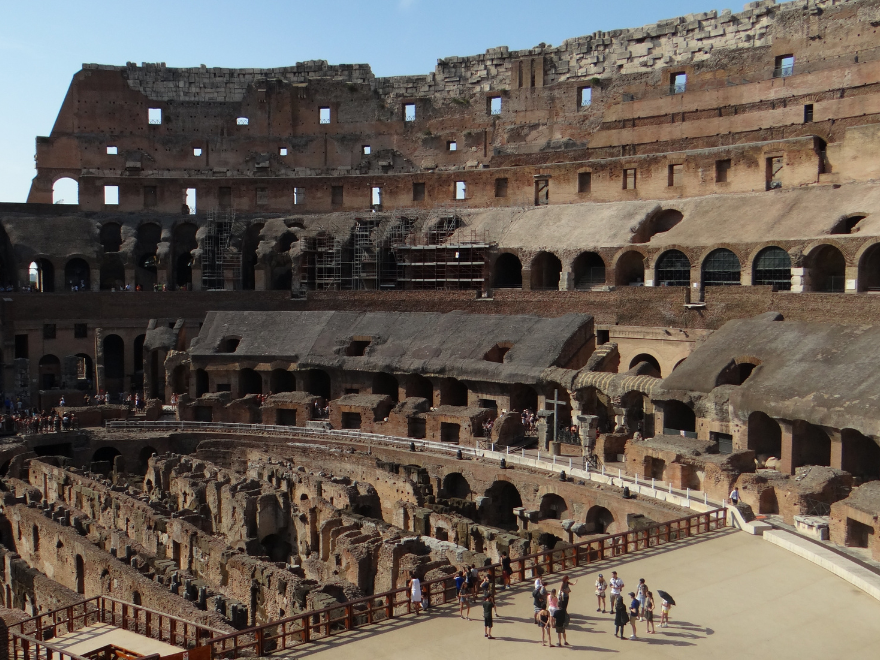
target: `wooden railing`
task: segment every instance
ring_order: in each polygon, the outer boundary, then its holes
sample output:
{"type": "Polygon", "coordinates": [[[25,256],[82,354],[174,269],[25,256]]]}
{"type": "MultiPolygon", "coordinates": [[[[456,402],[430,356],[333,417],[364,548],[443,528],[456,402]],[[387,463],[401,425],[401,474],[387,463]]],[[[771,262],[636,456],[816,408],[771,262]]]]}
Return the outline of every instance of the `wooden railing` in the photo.
{"type": "MultiPolygon", "coordinates": [[[[277,621],[213,638],[206,643],[211,646],[212,658],[236,658],[246,656],[260,656],[289,649],[339,633],[389,620],[413,612],[407,588],[401,587],[383,593],[337,604],[324,609],[306,612],[277,621]]],[[[537,575],[547,575],[650,549],[726,527],[726,509],[718,509],[651,526],[645,529],[629,531],[577,543],[559,549],[512,559],[512,583],[523,582],[537,575]]],[[[427,603],[434,606],[454,601],[456,597],[453,575],[423,583],[427,603]]],[[[500,563],[482,568],[488,572],[493,585],[500,576],[500,563]]]]}
{"type": "MultiPolygon", "coordinates": [[[[28,640],[43,644],[49,640],[97,623],[104,623],[183,648],[202,645],[207,638],[225,635],[223,631],[189,621],[147,608],[118,600],[107,596],[96,596],[76,604],[29,618],[8,627],[12,648],[26,648],[28,640]]],[[[31,657],[25,654],[24,658],[31,657]]]]}
{"type": "Polygon", "coordinates": [[[25,635],[15,634],[11,640],[9,656],[10,660],[89,660],[89,659],[74,653],[61,649],[50,643],[41,641],[25,635]]]}

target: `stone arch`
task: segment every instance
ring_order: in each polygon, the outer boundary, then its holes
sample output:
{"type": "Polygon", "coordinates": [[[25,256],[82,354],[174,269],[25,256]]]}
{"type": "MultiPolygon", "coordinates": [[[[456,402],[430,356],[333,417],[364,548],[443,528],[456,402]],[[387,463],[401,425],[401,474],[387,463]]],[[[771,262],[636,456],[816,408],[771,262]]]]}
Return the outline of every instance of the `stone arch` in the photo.
{"type": "Polygon", "coordinates": [[[747,447],[755,452],[756,459],[763,463],[766,458],[771,457],[780,458],[782,445],[782,431],[778,422],[762,411],[754,411],[749,415],[747,425],[747,447]]]}
{"type": "Polygon", "coordinates": [[[781,291],[791,291],[791,257],[787,251],[774,245],[761,248],[755,255],[751,263],[752,285],[770,285],[781,291]]]}
{"type": "Polygon", "coordinates": [[[78,205],[79,185],[78,180],[68,176],[61,176],[53,182],[53,189],[52,204],[78,205]]]}
{"type": "Polygon", "coordinates": [[[55,288],[55,268],[53,262],[47,258],[43,257],[37,257],[29,264],[29,282],[32,289],[42,292],[54,292],[55,288]]]}
{"type": "Polygon", "coordinates": [[[612,533],[612,528],[616,522],[611,511],[605,507],[597,505],[593,505],[588,511],[585,518],[585,522],[587,526],[587,531],[594,534],[603,534],[612,533]]]}
{"type": "Polygon", "coordinates": [[[247,227],[243,235],[241,252],[242,264],[241,276],[242,280],[242,288],[245,290],[251,290],[255,289],[255,269],[258,263],[257,249],[260,242],[260,235],[264,227],[264,223],[260,222],[255,222],[247,227]]]}
{"type": "Polygon", "coordinates": [[[260,541],[261,545],[265,554],[268,555],[271,561],[288,563],[293,549],[292,545],[278,534],[269,534],[260,541]]]}
{"type": "Polygon", "coordinates": [[[195,395],[197,398],[209,392],[209,377],[207,371],[204,369],[200,368],[195,370],[195,395]]]}
{"type": "Polygon", "coordinates": [[[446,475],[443,479],[443,491],[447,498],[469,499],[471,495],[471,487],[464,475],[458,472],[454,472],[446,475]]]}
{"type": "Polygon", "coordinates": [[[280,368],[276,368],[271,371],[270,376],[270,390],[272,393],[291,392],[296,391],[296,379],[294,373],[286,369],[280,368]]]}
{"type": "Polygon", "coordinates": [[[147,221],[138,226],[136,234],[135,284],[145,291],[152,290],[157,282],[158,264],[158,245],[161,241],[162,229],[158,223],[151,221],[147,221]]]}
{"type": "Polygon", "coordinates": [[[61,385],[61,363],[58,357],[52,354],[45,354],[40,358],[38,366],[39,374],[39,383],[40,389],[52,389],[61,385]]]}
{"type": "Polygon", "coordinates": [[[443,378],[440,384],[440,400],[439,405],[464,406],[468,406],[468,387],[462,382],[454,378],[443,378]]]}
{"type": "Polygon", "coordinates": [[[669,249],[658,256],[655,265],[655,286],[679,286],[690,287],[690,270],[691,266],[690,261],[686,255],[681,251],[676,249],[669,249]]]}
{"type": "Polygon", "coordinates": [[[239,371],[239,395],[242,397],[249,394],[262,394],[262,378],[260,373],[250,368],[244,368],[239,371]]]}
{"type": "Polygon", "coordinates": [[[392,401],[396,403],[399,401],[399,386],[398,379],[392,374],[385,372],[379,372],[374,375],[372,386],[372,394],[383,394],[391,397],[392,401]]]}
{"type": "Polygon", "coordinates": [[[114,447],[110,446],[105,446],[98,449],[93,453],[92,462],[108,462],[112,465],[115,457],[122,455],[120,451],[114,447]]]}
{"type": "Polygon", "coordinates": [[[557,494],[553,493],[548,493],[542,496],[539,507],[540,515],[540,519],[554,519],[559,520],[564,518],[568,510],[568,506],[563,498],[557,494]]]}
{"type": "Polygon", "coordinates": [[[880,291],[880,238],[862,246],[856,256],[856,262],[858,265],[858,290],[861,292],[869,291],[874,292],[880,291]]]}
{"type": "Polygon", "coordinates": [[[864,481],[873,480],[880,478],[880,446],[875,439],[871,438],[852,428],[843,428],[841,432],[842,453],[841,460],[841,468],[864,481]]]}
{"type": "Polygon", "coordinates": [[[561,261],[554,253],[543,251],[537,254],[532,261],[530,267],[530,282],[532,290],[558,290],[562,269],[561,261]]]}
{"type": "Polygon", "coordinates": [[[185,364],[179,364],[173,369],[171,382],[173,394],[184,394],[188,392],[189,376],[189,367],[185,364]]]}
{"type": "Polygon", "coordinates": [[[81,291],[89,291],[91,287],[91,270],[87,261],[80,257],[73,257],[66,262],[65,267],[65,291],[71,291],[75,287],[81,291]]]}
{"type": "Polygon", "coordinates": [[[178,223],[174,228],[172,239],[173,250],[172,265],[172,281],[177,289],[191,288],[192,282],[192,267],[194,260],[192,253],[198,246],[196,236],[198,229],[197,225],[191,222],[186,221],[178,223]]]}
{"type": "Polygon", "coordinates": [[[501,289],[506,288],[517,289],[522,288],[522,264],[518,256],[510,252],[499,255],[494,264],[493,275],[493,287],[501,289]]]}
{"type": "Polygon", "coordinates": [[[831,228],[828,233],[834,235],[848,235],[856,233],[860,230],[859,223],[867,217],[869,213],[859,212],[847,214],[839,218],[831,228]]]}
{"type": "Polygon", "coordinates": [[[331,398],[332,386],[331,377],[326,371],[319,369],[309,369],[305,374],[308,385],[306,389],[310,394],[329,400],[331,398]]]}
{"type": "Polygon", "coordinates": [[[158,453],[152,446],[147,445],[141,448],[138,455],[138,464],[140,471],[145,474],[149,466],[149,459],[154,455],[158,453]]]}
{"type": "Polygon", "coordinates": [[[118,254],[112,254],[104,257],[100,267],[100,290],[122,290],[125,285],[125,268],[122,260],[118,254]]]}
{"type": "Polygon", "coordinates": [[[123,388],[125,373],[124,348],[124,341],[119,335],[113,334],[109,334],[103,340],[103,358],[105,385],[105,389],[109,392],[119,393],[123,388]]]}
{"type": "Polygon", "coordinates": [[[701,266],[701,281],[703,286],[722,286],[739,285],[741,281],[741,264],[739,258],[732,250],[725,248],[718,248],[711,251],[703,260],[701,266]]]}
{"type": "Polygon", "coordinates": [[[575,258],[572,264],[572,270],[575,289],[589,289],[595,286],[601,286],[606,284],[606,264],[600,255],[595,252],[587,251],[580,254],[575,258]]]}
{"type": "Polygon", "coordinates": [[[405,397],[414,397],[425,398],[431,404],[433,404],[433,385],[429,379],[418,374],[411,374],[406,377],[405,383],[405,397]]]}
{"type": "Polygon", "coordinates": [[[665,233],[677,225],[683,218],[683,214],[679,211],[675,209],[660,209],[655,212],[650,214],[641,222],[629,242],[637,244],[642,243],[648,243],[656,235],[660,233],[665,233]]]}
{"type": "Polygon", "coordinates": [[[511,410],[521,412],[526,409],[537,412],[538,404],[538,393],[533,387],[522,383],[515,383],[511,386],[510,393],[510,404],[511,410]]]}
{"type": "Polygon", "coordinates": [[[119,253],[122,244],[121,223],[114,221],[110,221],[102,224],[99,234],[99,239],[103,249],[104,253],[119,253]]]}
{"type": "Polygon", "coordinates": [[[845,291],[846,258],[838,246],[828,243],[821,243],[811,249],[805,257],[804,264],[809,273],[810,286],[812,291],[841,293],[845,291]]]}
{"type": "Polygon", "coordinates": [[[792,431],[792,469],[807,465],[811,465],[829,467],[831,462],[831,440],[824,428],[802,420],[794,420],[792,431]]]}
{"type": "Polygon", "coordinates": [[[651,368],[648,372],[643,372],[643,375],[649,375],[658,378],[662,378],[662,371],[659,360],[653,355],[649,353],[640,353],[631,360],[629,365],[629,369],[632,369],[642,362],[647,363],[651,368]]]}
{"type": "Polygon", "coordinates": [[[83,361],[83,372],[84,376],[83,380],[87,383],[90,389],[95,379],[94,364],[91,356],[85,353],[74,354],[83,361]]]}
{"type": "Polygon", "coordinates": [[[664,421],[664,433],[669,430],[676,434],[680,431],[694,433],[696,430],[696,417],[694,409],[682,402],[675,400],[663,401],[664,421]]]}
{"type": "Polygon", "coordinates": [[[644,284],[645,274],[645,254],[639,250],[630,249],[618,253],[615,258],[613,263],[614,275],[614,283],[618,286],[640,286],[644,284]]]}
{"type": "Polygon", "coordinates": [[[0,287],[5,288],[11,287],[16,288],[18,283],[17,261],[14,249],[4,227],[0,223],[0,287]]]}
{"type": "Polygon", "coordinates": [[[484,523],[508,529],[517,527],[517,519],[512,509],[523,506],[523,500],[516,486],[506,480],[496,480],[485,492],[485,496],[489,498],[489,502],[484,513],[484,523]]]}
{"type": "Polygon", "coordinates": [[[753,372],[762,362],[759,358],[751,357],[739,357],[730,361],[719,373],[716,378],[716,386],[727,385],[740,386],[751,376],[753,372]]]}

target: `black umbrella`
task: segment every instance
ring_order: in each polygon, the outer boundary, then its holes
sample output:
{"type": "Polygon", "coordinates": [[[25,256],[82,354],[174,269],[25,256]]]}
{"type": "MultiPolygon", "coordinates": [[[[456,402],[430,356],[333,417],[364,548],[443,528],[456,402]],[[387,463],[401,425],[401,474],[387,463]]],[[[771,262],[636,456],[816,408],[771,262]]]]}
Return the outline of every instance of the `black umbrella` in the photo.
{"type": "Polygon", "coordinates": [[[666,601],[672,605],[676,605],[675,601],[669,593],[662,590],[658,590],[658,593],[661,598],[666,601]]]}

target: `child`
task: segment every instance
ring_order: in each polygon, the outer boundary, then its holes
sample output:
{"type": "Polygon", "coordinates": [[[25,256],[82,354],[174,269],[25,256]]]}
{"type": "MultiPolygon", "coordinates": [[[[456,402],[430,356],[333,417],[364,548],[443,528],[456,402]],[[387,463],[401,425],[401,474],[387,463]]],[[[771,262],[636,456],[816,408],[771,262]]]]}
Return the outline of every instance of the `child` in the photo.
{"type": "Polygon", "coordinates": [[[663,628],[668,627],[669,617],[669,613],[671,606],[669,602],[662,598],[661,603],[661,627],[663,628]]]}
{"type": "Polygon", "coordinates": [[[495,615],[497,616],[497,608],[491,595],[486,595],[483,604],[485,633],[484,636],[489,639],[495,639],[491,634],[493,623],[492,613],[494,608],[495,615]]]}

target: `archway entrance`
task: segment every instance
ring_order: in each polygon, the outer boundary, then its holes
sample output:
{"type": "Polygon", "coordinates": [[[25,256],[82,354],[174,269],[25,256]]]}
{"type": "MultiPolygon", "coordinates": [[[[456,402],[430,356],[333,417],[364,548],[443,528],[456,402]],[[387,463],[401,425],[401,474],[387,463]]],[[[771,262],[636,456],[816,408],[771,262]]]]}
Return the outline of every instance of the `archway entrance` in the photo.
{"type": "Polygon", "coordinates": [[[522,507],[522,500],[518,489],[508,481],[495,481],[485,493],[490,500],[484,515],[485,523],[507,529],[516,528],[517,524],[516,517],[513,512],[514,508],[522,507]]]}
{"type": "Polygon", "coordinates": [[[61,386],[61,366],[59,358],[51,354],[47,354],[40,359],[38,367],[39,373],[40,389],[47,390],[61,386]]]}
{"type": "Polygon", "coordinates": [[[245,368],[239,372],[239,390],[242,397],[249,394],[262,394],[262,377],[255,369],[245,368]]]}
{"type": "Polygon", "coordinates": [[[105,387],[105,391],[113,393],[118,393],[122,391],[124,386],[125,367],[124,364],[124,341],[119,335],[111,334],[106,337],[103,342],[105,387]]]}
{"type": "Polygon", "coordinates": [[[42,292],[54,292],[54,265],[47,259],[40,258],[32,262],[29,267],[29,283],[32,290],[42,292]]]}
{"type": "Polygon", "coordinates": [[[664,434],[680,435],[680,431],[684,431],[688,433],[695,433],[696,419],[694,410],[685,404],[679,401],[663,401],[664,421],[664,434]]]}
{"type": "Polygon", "coordinates": [[[69,260],[65,266],[65,287],[67,291],[71,291],[75,289],[81,291],[89,291],[91,286],[90,281],[90,269],[88,263],[84,260],[80,258],[74,258],[69,260]]]}
{"type": "Polygon", "coordinates": [[[459,472],[447,474],[443,480],[443,492],[447,498],[451,498],[468,499],[471,494],[471,488],[469,483],[465,477],[459,472]]]}
{"type": "Polygon", "coordinates": [[[53,185],[53,204],[78,205],[78,182],[74,179],[65,177],[57,180],[53,185]]]}
{"type": "Polygon", "coordinates": [[[596,505],[590,508],[587,513],[585,522],[587,526],[588,531],[595,534],[602,534],[611,533],[610,529],[615,522],[613,514],[607,508],[596,505]]]}
{"type": "Polygon", "coordinates": [[[532,290],[558,290],[562,268],[561,261],[554,254],[547,252],[541,252],[536,256],[532,262],[530,272],[530,281],[532,290]]]}
{"type": "Polygon", "coordinates": [[[625,253],[618,258],[615,268],[615,284],[619,286],[640,286],[644,285],[644,255],[637,251],[633,250],[625,253]]]}
{"type": "Polygon", "coordinates": [[[563,519],[568,509],[565,501],[560,495],[549,493],[542,497],[539,509],[541,519],[563,519]]]}
{"type": "Polygon", "coordinates": [[[662,371],[658,360],[650,354],[639,354],[632,359],[628,369],[632,369],[641,363],[647,363],[650,367],[648,371],[642,372],[645,375],[649,375],[658,378],[662,378],[662,371]]]}
{"type": "Polygon", "coordinates": [[[518,289],[522,287],[522,265],[519,258],[515,255],[511,253],[504,253],[498,257],[495,263],[493,282],[493,287],[501,289],[508,288],[518,289]]]}
{"type": "Polygon", "coordinates": [[[595,286],[603,286],[606,282],[606,269],[604,261],[596,252],[586,252],[580,254],[574,261],[572,266],[575,289],[589,289],[595,286]]]}
{"type": "Polygon", "coordinates": [[[762,463],[769,457],[781,458],[781,428],[778,422],[766,414],[760,411],[755,411],[748,417],[748,448],[754,451],[757,459],[762,463]]]}
{"type": "Polygon", "coordinates": [[[835,246],[826,244],[815,248],[808,257],[807,262],[813,291],[822,292],[842,293],[845,289],[845,278],[846,260],[841,251],[835,246]]]}

